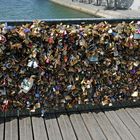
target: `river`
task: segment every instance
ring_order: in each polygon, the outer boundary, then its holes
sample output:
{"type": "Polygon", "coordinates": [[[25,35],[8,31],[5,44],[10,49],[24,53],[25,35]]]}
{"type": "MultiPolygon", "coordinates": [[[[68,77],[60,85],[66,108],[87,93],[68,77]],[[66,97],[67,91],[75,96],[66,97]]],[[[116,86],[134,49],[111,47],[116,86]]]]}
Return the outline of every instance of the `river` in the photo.
{"type": "Polygon", "coordinates": [[[52,1],[46,0],[0,0],[0,20],[11,20],[20,19],[24,20],[29,19],[29,20],[38,19],[46,19],[63,18],[89,18],[94,16],[90,15],[89,15],[85,13],[64,7],[51,2],[52,1]]]}

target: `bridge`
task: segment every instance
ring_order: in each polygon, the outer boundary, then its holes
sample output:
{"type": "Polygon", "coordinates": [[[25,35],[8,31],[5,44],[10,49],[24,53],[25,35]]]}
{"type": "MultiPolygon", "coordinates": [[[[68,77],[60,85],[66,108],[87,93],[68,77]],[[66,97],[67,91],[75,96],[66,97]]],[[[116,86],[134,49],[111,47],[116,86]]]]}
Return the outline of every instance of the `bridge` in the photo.
{"type": "MultiPolygon", "coordinates": [[[[99,19],[73,19],[45,20],[42,22],[37,21],[31,26],[26,26],[34,23],[31,21],[1,21],[1,25],[2,31],[0,42],[3,48],[6,42],[7,48],[1,49],[1,65],[4,64],[1,68],[4,74],[6,69],[7,75],[11,76],[10,84],[5,82],[6,77],[3,82],[3,78],[1,75],[0,108],[4,111],[0,113],[0,140],[70,140],[129,140],[139,140],[140,136],[140,106],[139,83],[139,57],[135,57],[139,54],[139,38],[140,40],[139,31],[139,23],[140,19],[99,19]],[[54,82],[50,83],[45,75],[41,75],[47,79],[39,80],[40,84],[36,84],[37,81],[33,83],[33,76],[30,78],[30,72],[28,68],[24,70],[24,75],[17,70],[18,77],[13,71],[15,72],[15,63],[9,61],[16,58],[10,56],[14,56],[17,58],[16,62],[18,65],[22,63],[21,67],[24,68],[27,61],[22,61],[27,54],[25,50],[28,45],[30,52],[35,50],[30,48],[28,42],[23,48],[18,44],[11,47],[10,40],[14,41],[19,38],[18,43],[22,43],[26,36],[30,32],[30,39],[35,43],[38,43],[38,39],[43,39],[43,35],[46,35],[53,28],[62,27],[63,24],[63,31],[67,26],[70,30],[76,26],[77,32],[72,33],[75,35],[77,34],[81,35],[82,29],[78,30],[79,26],[92,28],[93,32],[96,29],[95,37],[93,41],[104,50],[106,55],[100,50],[96,51],[91,49],[99,49],[95,45],[91,48],[81,52],[82,54],[90,51],[94,54],[99,52],[105,56],[99,55],[99,60],[89,58],[88,61],[92,62],[85,66],[85,62],[81,64],[82,60],[85,61],[86,55],[78,62],[80,66],[85,68],[87,73],[94,72],[88,77],[83,77],[79,71],[80,80],[91,77],[90,81],[97,78],[97,82],[104,78],[99,84],[93,83],[91,86],[90,83],[85,84],[87,95],[80,90],[78,93],[80,98],[77,98],[72,90],[65,80],[69,80],[72,78],[68,76],[71,75],[75,76],[76,71],[73,71],[68,75],[60,75],[63,79],[59,84],[63,86],[59,93],[54,90],[54,82]],[[119,39],[119,48],[113,48],[110,46],[103,46],[107,44],[100,39],[104,34],[111,38],[110,39],[112,44],[119,39]],[[32,83],[33,87],[27,88],[20,86],[18,88],[16,83],[21,86],[25,77],[29,77],[25,80],[32,83]],[[55,92],[55,96],[51,96],[48,91],[46,95],[46,82],[48,86],[52,84],[53,86],[53,92],[51,89],[51,93],[55,92]],[[120,59],[121,66],[117,69],[110,67],[110,60],[113,64],[119,61],[120,59]],[[38,32],[43,30],[34,30],[35,28],[39,28],[49,31],[38,38],[38,32]],[[106,77],[105,71],[110,71],[106,74],[111,80],[109,84],[105,81],[106,77]],[[94,68],[94,66],[100,67],[99,71],[88,69],[89,67],[94,68]],[[15,31],[22,29],[19,31],[24,31],[24,34],[18,33],[15,39],[15,31]],[[108,56],[109,63],[104,63],[100,57],[105,61],[108,56]],[[123,67],[128,63],[125,61],[128,61],[129,70],[123,67]],[[69,86],[66,89],[69,94],[69,97],[64,90],[65,86],[69,86]],[[14,51],[18,51],[21,49],[19,57],[14,51]],[[17,26],[16,30],[13,29],[13,25],[17,26]],[[8,65],[4,66],[6,61],[8,60],[8,65]],[[41,94],[39,90],[40,85],[44,88],[40,88],[41,94]],[[120,32],[122,27],[123,25],[123,32],[120,32]],[[26,55],[21,57],[22,53],[26,54],[26,55]],[[100,28],[108,29],[106,30],[101,30],[100,28]],[[99,33],[102,33],[101,37],[99,37],[99,33]],[[10,49],[13,50],[6,54],[10,49]],[[119,72],[115,73],[112,69],[119,72]],[[129,66],[129,64],[133,64],[133,66],[129,66]],[[103,88],[105,92],[101,92],[103,88]],[[130,45],[135,42],[135,45],[130,45]],[[17,62],[19,58],[21,61],[17,62]],[[125,28],[129,26],[131,28],[125,28]],[[16,46],[19,49],[15,49],[16,46]],[[10,67],[9,63],[12,64],[10,67]],[[54,26],[56,24],[59,26],[54,26]]],[[[45,48],[46,42],[51,46],[54,42],[51,39],[40,42],[45,43],[41,46],[39,43],[39,49],[45,48]]],[[[36,69],[28,65],[34,74],[34,77],[40,78],[36,72],[41,69],[36,69]]],[[[76,80],[72,81],[76,88],[80,82],[76,80]]],[[[92,36],[90,33],[88,37],[84,33],[87,42],[90,43],[88,39],[92,36]]],[[[89,45],[85,45],[80,49],[86,49],[83,47],[89,47],[92,43],[89,45]]],[[[62,68],[56,65],[57,70],[62,68]]],[[[62,40],[62,36],[56,38],[62,40]]],[[[67,62],[69,67],[72,63],[67,62]]],[[[51,69],[52,74],[55,69],[51,69]]],[[[68,56],[72,53],[69,51],[68,56]]],[[[67,36],[71,36],[71,32],[67,36]]],[[[58,71],[55,74],[57,77],[58,71]]],[[[47,62],[47,69],[48,67],[48,60],[47,62]]],[[[44,68],[42,66],[41,72],[44,68]]],[[[62,35],[62,29],[60,33],[62,35]]],[[[57,46],[56,43],[54,49],[57,46]]],[[[82,41],[81,46],[83,46],[82,41]]],[[[61,48],[59,48],[61,53],[61,48]]],[[[78,68],[74,66],[75,69],[78,68]]]]}

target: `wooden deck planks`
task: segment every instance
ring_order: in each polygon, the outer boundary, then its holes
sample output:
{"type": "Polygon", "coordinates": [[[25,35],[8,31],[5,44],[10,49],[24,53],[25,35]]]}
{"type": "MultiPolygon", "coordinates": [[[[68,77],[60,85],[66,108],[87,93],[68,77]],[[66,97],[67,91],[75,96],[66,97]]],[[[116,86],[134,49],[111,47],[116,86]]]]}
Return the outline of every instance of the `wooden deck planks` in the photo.
{"type": "Polygon", "coordinates": [[[72,126],[71,123],[67,114],[57,114],[57,117],[58,121],[62,134],[64,140],[76,140],[77,138],[76,137],[72,126]]]}
{"type": "Polygon", "coordinates": [[[19,120],[20,132],[20,140],[33,140],[32,131],[31,125],[31,121],[30,117],[26,117],[28,118],[22,118],[19,120]]]}
{"type": "Polygon", "coordinates": [[[112,125],[107,118],[103,112],[99,112],[97,113],[93,112],[94,117],[95,117],[103,131],[104,131],[104,133],[106,136],[108,140],[120,140],[121,138],[120,137],[112,125]]]}
{"type": "Polygon", "coordinates": [[[81,115],[87,127],[88,131],[89,131],[91,136],[93,140],[107,140],[107,139],[103,133],[103,132],[100,127],[98,123],[95,119],[91,112],[87,113],[82,113],[81,115]]]}
{"type": "Polygon", "coordinates": [[[70,118],[76,133],[79,140],[91,140],[91,138],[88,132],[82,119],[79,113],[77,114],[78,113],[74,114],[70,114],[70,118]]]}
{"type": "Polygon", "coordinates": [[[43,118],[39,117],[32,117],[33,130],[34,134],[34,140],[48,140],[47,133],[45,127],[43,118]]]}
{"type": "Polygon", "coordinates": [[[140,107],[134,109],[136,109],[140,114],[140,107]]]}
{"type": "Polygon", "coordinates": [[[7,118],[6,117],[5,126],[5,140],[18,140],[18,127],[17,118],[9,118],[11,119],[7,118]]]}
{"type": "Polygon", "coordinates": [[[137,140],[139,140],[140,138],[140,128],[135,122],[124,109],[120,109],[116,111],[116,112],[119,117],[127,127],[128,131],[129,129],[130,131],[137,140]]]}
{"type": "Polygon", "coordinates": [[[62,140],[62,138],[60,130],[58,125],[57,120],[54,114],[50,114],[52,115],[48,114],[44,119],[45,119],[46,129],[47,127],[48,136],[50,140],[62,140]]]}
{"type": "Polygon", "coordinates": [[[3,140],[4,128],[4,118],[0,118],[0,140],[3,140]]]}
{"type": "Polygon", "coordinates": [[[139,126],[140,128],[140,113],[134,108],[126,108],[126,110],[132,118],[139,126]]]}
{"type": "Polygon", "coordinates": [[[121,109],[108,111],[102,112],[103,111],[95,112],[88,112],[68,113],[62,114],[58,113],[54,114],[47,114],[44,118],[38,117],[31,117],[20,118],[19,121],[19,126],[18,125],[18,119],[16,118],[5,118],[5,124],[4,122],[4,118],[0,118],[0,140],[115,140],[139,140],[140,138],[140,108],[127,108],[123,109],[124,108],[121,109]]]}
{"type": "Polygon", "coordinates": [[[113,126],[114,126],[115,130],[117,131],[120,137],[124,140],[135,140],[135,139],[128,129],[127,128],[116,114],[115,111],[106,111],[105,113],[108,118],[113,126]]]}
{"type": "Polygon", "coordinates": [[[135,109],[140,115],[140,108],[135,108],[135,109]]]}

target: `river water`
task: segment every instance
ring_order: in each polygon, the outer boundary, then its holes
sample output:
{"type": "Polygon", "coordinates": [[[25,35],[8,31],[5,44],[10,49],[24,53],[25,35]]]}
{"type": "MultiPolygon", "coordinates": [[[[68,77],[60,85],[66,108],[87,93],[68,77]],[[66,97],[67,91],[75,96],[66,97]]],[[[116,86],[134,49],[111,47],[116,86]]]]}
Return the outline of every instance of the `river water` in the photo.
{"type": "Polygon", "coordinates": [[[0,0],[0,20],[11,20],[20,19],[25,20],[27,19],[31,20],[36,19],[46,19],[63,18],[85,18],[92,17],[94,16],[83,13],[82,12],[67,8],[56,4],[51,2],[48,0],[0,0]]]}

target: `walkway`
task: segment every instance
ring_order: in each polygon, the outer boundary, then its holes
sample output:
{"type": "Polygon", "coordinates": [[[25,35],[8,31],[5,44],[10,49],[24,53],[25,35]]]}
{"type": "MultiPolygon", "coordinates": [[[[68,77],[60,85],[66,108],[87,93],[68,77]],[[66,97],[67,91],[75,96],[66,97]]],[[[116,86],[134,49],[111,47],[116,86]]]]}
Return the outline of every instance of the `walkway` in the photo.
{"type": "Polygon", "coordinates": [[[98,17],[113,18],[135,18],[140,17],[140,10],[104,10],[104,7],[102,6],[95,6],[92,4],[88,4],[76,2],[72,2],[72,0],[51,0],[51,1],[64,6],[78,10],[84,12],[91,14],[98,17]]]}
{"type": "Polygon", "coordinates": [[[35,116],[27,117],[15,117],[11,118],[9,117],[0,119],[0,140],[139,140],[140,138],[140,107],[135,107],[133,108],[122,108],[115,110],[102,110],[85,112],[81,111],[77,111],[76,113],[71,112],[59,113],[54,113],[48,114],[43,118],[35,116]]]}

